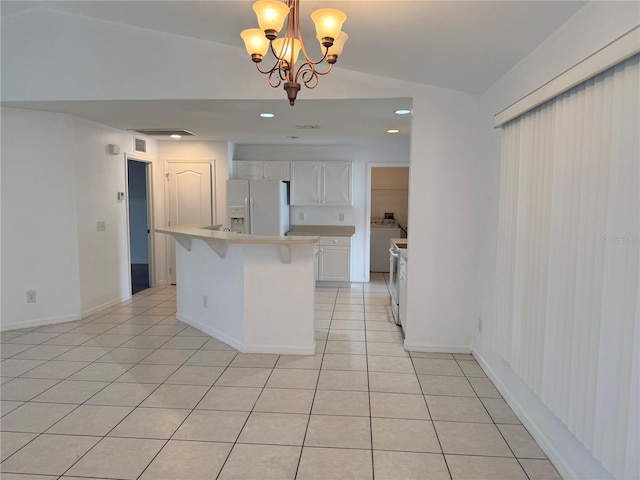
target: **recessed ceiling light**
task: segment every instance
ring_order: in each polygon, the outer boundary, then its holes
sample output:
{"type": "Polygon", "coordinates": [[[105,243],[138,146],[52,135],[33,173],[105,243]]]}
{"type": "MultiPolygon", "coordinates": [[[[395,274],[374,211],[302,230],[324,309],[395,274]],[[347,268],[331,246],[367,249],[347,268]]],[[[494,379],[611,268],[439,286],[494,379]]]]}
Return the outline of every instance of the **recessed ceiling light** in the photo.
{"type": "Polygon", "coordinates": [[[395,134],[399,133],[399,130],[397,129],[390,129],[386,131],[388,132],[387,133],[391,134],[395,134]]]}
{"type": "Polygon", "coordinates": [[[266,112],[262,113],[260,113],[259,116],[263,118],[271,118],[275,117],[275,114],[266,112]]]}
{"type": "Polygon", "coordinates": [[[174,134],[170,135],[170,138],[177,139],[183,138],[182,137],[182,136],[178,134],[174,134]]]}
{"type": "Polygon", "coordinates": [[[398,115],[406,115],[411,113],[411,110],[405,109],[398,109],[400,110],[396,110],[394,113],[398,115]]]}

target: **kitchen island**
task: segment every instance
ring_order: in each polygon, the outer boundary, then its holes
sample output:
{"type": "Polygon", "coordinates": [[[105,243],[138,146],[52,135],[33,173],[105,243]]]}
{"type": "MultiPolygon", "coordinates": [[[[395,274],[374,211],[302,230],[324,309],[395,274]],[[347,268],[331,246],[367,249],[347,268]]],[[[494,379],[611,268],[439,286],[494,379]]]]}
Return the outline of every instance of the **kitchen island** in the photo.
{"type": "Polygon", "coordinates": [[[171,235],[176,241],[177,319],[212,336],[245,353],[264,353],[313,355],[315,351],[314,328],[314,298],[315,294],[314,275],[315,249],[319,237],[309,236],[268,236],[248,235],[212,230],[207,226],[190,225],[186,226],[156,228],[156,232],[171,235]]]}

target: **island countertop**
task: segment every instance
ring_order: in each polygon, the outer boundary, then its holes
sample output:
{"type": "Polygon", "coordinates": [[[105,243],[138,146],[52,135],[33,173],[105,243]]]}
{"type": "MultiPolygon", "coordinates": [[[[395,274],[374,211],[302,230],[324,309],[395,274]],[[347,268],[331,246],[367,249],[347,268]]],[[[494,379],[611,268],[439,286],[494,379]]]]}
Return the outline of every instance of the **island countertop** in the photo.
{"type": "Polygon", "coordinates": [[[280,236],[267,236],[242,234],[217,230],[221,226],[217,225],[182,225],[173,227],[158,227],[154,230],[159,233],[165,233],[174,236],[182,236],[202,239],[203,240],[214,240],[237,244],[277,245],[314,244],[320,239],[318,235],[307,234],[280,236]]]}

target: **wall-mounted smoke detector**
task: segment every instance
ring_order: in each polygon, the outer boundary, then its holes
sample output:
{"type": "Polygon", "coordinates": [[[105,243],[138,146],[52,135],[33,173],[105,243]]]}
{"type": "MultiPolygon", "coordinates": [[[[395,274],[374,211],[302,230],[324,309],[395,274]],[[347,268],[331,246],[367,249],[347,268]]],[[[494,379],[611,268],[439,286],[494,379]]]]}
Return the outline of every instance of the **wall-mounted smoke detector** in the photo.
{"type": "Polygon", "coordinates": [[[146,135],[150,137],[159,137],[182,138],[192,136],[197,136],[196,134],[187,130],[183,129],[131,129],[134,131],[146,135]],[[174,137],[178,135],[181,137],[174,137]]]}

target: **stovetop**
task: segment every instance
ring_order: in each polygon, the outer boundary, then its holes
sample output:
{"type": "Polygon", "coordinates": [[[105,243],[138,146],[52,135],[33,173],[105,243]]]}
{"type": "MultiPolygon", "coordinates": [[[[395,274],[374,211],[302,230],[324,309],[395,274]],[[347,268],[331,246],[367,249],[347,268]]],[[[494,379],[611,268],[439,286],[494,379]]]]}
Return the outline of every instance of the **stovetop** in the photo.
{"type": "Polygon", "coordinates": [[[372,226],[379,226],[396,227],[397,225],[395,219],[376,218],[372,218],[370,222],[372,226]]]}

